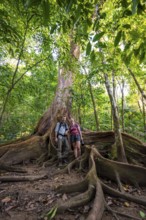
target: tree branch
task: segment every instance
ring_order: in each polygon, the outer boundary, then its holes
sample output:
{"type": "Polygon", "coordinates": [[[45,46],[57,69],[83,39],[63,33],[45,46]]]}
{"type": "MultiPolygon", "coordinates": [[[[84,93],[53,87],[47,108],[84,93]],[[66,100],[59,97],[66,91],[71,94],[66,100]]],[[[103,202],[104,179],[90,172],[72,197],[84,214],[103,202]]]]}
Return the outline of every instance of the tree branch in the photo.
{"type": "Polygon", "coordinates": [[[146,95],[142,88],[141,88],[139,83],[136,78],[134,74],[130,68],[128,68],[129,71],[134,80],[136,85],[137,85],[137,87],[141,94],[144,99],[146,99],[146,95]]]}

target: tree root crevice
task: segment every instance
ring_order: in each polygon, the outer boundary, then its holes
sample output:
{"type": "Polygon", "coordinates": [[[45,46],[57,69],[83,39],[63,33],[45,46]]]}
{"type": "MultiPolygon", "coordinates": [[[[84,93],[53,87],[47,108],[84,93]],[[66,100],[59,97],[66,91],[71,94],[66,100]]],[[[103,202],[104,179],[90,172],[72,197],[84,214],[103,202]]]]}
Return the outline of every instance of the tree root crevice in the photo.
{"type": "Polygon", "coordinates": [[[97,181],[96,188],[96,195],[94,201],[93,206],[87,218],[85,219],[88,220],[100,220],[102,217],[104,210],[105,203],[104,196],[100,182],[101,181],[97,181]]]}
{"type": "Polygon", "coordinates": [[[104,192],[114,197],[120,198],[119,197],[135,203],[146,206],[146,199],[138,198],[138,197],[126,194],[125,194],[114,189],[108,186],[101,181],[101,184],[104,192]]]}
{"type": "Polygon", "coordinates": [[[115,218],[115,219],[119,220],[118,219],[117,215],[123,216],[124,217],[129,218],[133,220],[140,220],[142,219],[131,215],[130,215],[120,212],[116,211],[112,209],[106,204],[105,207],[111,214],[112,212],[112,214],[115,218]]]}
{"type": "Polygon", "coordinates": [[[2,163],[0,163],[0,169],[5,171],[14,172],[22,173],[26,173],[28,172],[24,169],[19,167],[9,166],[2,163]]]}
{"type": "Polygon", "coordinates": [[[34,181],[44,179],[48,178],[47,177],[47,175],[40,175],[36,176],[0,176],[0,182],[13,182],[28,181],[34,181]]]}
{"type": "Polygon", "coordinates": [[[68,209],[79,207],[85,205],[91,201],[94,196],[95,192],[95,187],[93,185],[89,185],[88,190],[83,193],[73,197],[65,202],[61,205],[58,205],[57,209],[57,213],[61,213],[68,209]]]}

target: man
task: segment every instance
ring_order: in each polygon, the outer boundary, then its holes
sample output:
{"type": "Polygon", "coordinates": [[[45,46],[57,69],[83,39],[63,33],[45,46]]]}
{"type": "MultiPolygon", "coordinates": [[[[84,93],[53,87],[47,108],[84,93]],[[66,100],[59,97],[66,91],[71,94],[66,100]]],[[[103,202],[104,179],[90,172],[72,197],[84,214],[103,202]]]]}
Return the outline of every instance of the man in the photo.
{"type": "Polygon", "coordinates": [[[66,122],[66,116],[63,116],[61,122],[58,122],[55,129],[55,140],[58,144],[58,154],[59,166],[61,166],[63,162],[65,163],[67,162],[66,159],[68,157],[69,149],[70,149],[68,140],[67,136],[69,129],[69,128],[66,122]]]}

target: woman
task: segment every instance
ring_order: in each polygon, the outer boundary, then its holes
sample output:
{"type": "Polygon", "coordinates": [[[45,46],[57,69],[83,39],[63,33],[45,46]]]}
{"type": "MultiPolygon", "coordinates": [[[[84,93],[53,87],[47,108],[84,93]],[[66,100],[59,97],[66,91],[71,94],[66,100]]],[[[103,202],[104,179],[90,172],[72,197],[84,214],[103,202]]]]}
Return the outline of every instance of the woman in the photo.
{"type": "Polygon", "coordinates": [[[81,130],[79,125],[75,123],[74,119],[72,118],[71,117],[69,130],[70,134],[70,137],[71,145],[73,148],[75,158],[78,158],[81,154],[81,149],[80,144],[81,146],[81,140],[83,141],[81,130]]]}

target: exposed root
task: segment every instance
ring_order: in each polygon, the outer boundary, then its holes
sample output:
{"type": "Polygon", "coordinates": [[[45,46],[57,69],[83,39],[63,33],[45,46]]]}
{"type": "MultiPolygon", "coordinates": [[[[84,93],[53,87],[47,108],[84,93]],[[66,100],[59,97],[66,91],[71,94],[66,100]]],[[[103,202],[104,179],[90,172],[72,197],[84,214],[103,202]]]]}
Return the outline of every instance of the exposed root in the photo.
{"type": "Polygon", "coordinates": [[[140,220],[142,219],[131,215],[130,215],[116,211],[112,209],[106,204],[105,206],[108,211],[112,213],[112,215],[116,218],[114,219],[118,220],[117,214],[118,215],[128,218],[131,218],[133,220],[140,220]]]}
{"type": "Polygon", "coordinates": [[[79,166],[79,161],[80,160],[76,159],[74,160],[67,165],[63,165],[61,168],[63,169],[57,170],[54,174],[54,175],[63,174],[61,173],[66,173],[70,174],[72,168],[76,166],[79,166]]]}
{"type": "Polygon", "coordinates": [[[86,163],[86,167],[87,165],[87,161],[89,160],[88,156],[89,158],[89,151],[86,147],[86,150],[82,156],[76,159],[75,159],[71,162],[63,169],[57,172],[57,174],[60,173],[66,173],[70,174],[71,173],[71,169],[74,167],[79,167],[79,170],[82,170],[86,163]],[[88,154],[87,152],[88,150],[88,154]]]}
{"type": "Polygon", "coordinates": [[[74,160],[70,163],[69,163],[67,167],[66,167],[69,174],[71,173],[71,169],[76,166],[79,166],[79,159],[76,159],[74,160]]]}
{"type": "Polygon", "coordinates": [[[120,177],[118,172],[116,171],[115,170],[115,174],[117,182],[119,189],[123,194],[124,192],[121,181],[120,182],[120,177]]]}
{"type": "Polygon", "coordinates": [[[32,134],[30,134],[30,135],[22,137],[21,138],[9,141],[5,142],[7,143],[0,144],[0,148],[7,145],[14,144],[27,140],[30,138],[31,138],[32,134]]]}
{"type": "Polygon", "coordinates": [[[9,145],[5,145],[0,147],[0,163],[7,164],[7,165],[18,164],[23,162],[27,160],[36,159],[43,153],[46,153],[45,140],[43,137],[35,136],[31,136],[30,139],[20,142],[11,144],[9,145]]]}
{"type": "Polygon", "coordinates": [[[101,156],[99,152],[94,148],[93,150],[95,155],[97,156],[96,162],[97,170],[97,174],[103,177],[105,177],[115,181],[116,175],[115,177],[115,173],[118,173],[121,181],[124,182],[136,185],[137,186],[138,184],[141,185],[145,186],[146,184],[146,177],[145,179],[146,173],[146,168],[134,165],[127,164],[115,161],[110,160],[105,158],[101,156]],[[107,171],[108,169],[108,173],[107,171]]]}
{"type": "Polygon", "coordinates": [[[0,170],[3,170],[11,172],[25,173],[28,172],[24,169],[19,167],[16,167],[5,165],[1,163],[0,164],[0,170]]]}
{"type": "Polygon", "coordinates": [[[79,192],[83,192],[87,190],[88,188],[88,182],[87,178],[85,179],[81,182],[75,184],[63,185],[58,186],[55,190],[59,193],[70,193],[79,192]]]}
{"type": "Polygon", "coordinates": [[[96,188],[96,194],[93,205],[92,209],[89,214],[86,220],[100,220],[102,217],[104,210],[105,203],[104,196],[101,185],[99,181],[97,181],[96,188]]]}
{"type": "Polygon", "coordinates": [[[0,182],[13,182],[28,181],[34,181],[44,179],[48,178],[47,177],[47,175],[41,175],[37,176],[0,176],[0,182]]]}
{"type": "Polygon", "coordinates": [[[48,160],[43,163],[43,167],[47,167],[53,165],[55,161],[56,164],[57,156],[53,156],[52,158],[48,160]]]}
{"type": "MultiPolygon", "coordinates": [[[[122,185],[123,182],[137,185],[139,184],[145,186],[146,184],[146,168],[134,165],[122,163],[104,158],[99,152],[101,152],[108,157],[111,149],[111,147],[115,141],[114,132],[83,132],[85,144],[94,144],[98,147],[90,146],[85,146],[83,155],[78,159],[74,160],[62,169],[56,172],[56,174],[65,173],[70,173],[75,166],[78,166],[79,170],[83,170],[85,167],[89,170],[84,180],[76,184],[64,185],[57,187],[56,191],[60,193],[74,193],[75,196],[68,200],[57,205],[57,212],[63,212],[67,209],[85,205],[94,199],[92,208],[86,220],[101,220],[105,207],[105,202],[103,192],[115,197],[120,197],[126,200],[131,201],[146,206],[146,198],[140,198],[124,193],[122,185]],[[121,192],[108,186],[99,180],[97,176],[105,177],[116,182],[121,192]]],[[[39,158],[39,163],[43,162],[49,151],[49,159],[52,155],[52,158],[44,163],[43,166],[48,166],[56,163],[56,149],[51,139],[49,126],[47,133],[43,136],[30,136],[30,138],[14,142],[0,147],[0,160],[2,167],[0,163],[0,169],[17,172],[23,172],[23,170],[19,168],[6,166],[6,164],[17,164],[26,160],[39,158]],[[49,136],[49,143],[46,141],[49,136]]],[[[129,161],[133,161],[136,160],[138,164],[146,165],[146,146],[136,139],[126,134],[122,134],[124,144],[127,156],[129,161]]],[[[0,176],[0,182],[32,181],[47,178],[46,174],[39,176],[0,176]]],[[[135,217],[126,215],[122,213],[116,212],[106,207],[108,211],[112,212],[112,213],[117,220],[119,215],[127,217],[137,220],[140,219],[135,217]]],[[[55,126],[56,121],[54,121],[54,126],[55,126]]],[[[73,157],[73,152],[71,156],[73,157]]]]}
{"type": "Polygon", "coordinates": [[[83,170],[86,166],[87,168],[89,157],[89,152],[90,152],[88,148],[85,148],[85,151],[81,158],[79,166],[79,170],[83,170]]]}
{"type": "Polygon", "coordinates": [[[104,192],[114,197],[118,197],[117,198],[119,197],[125,199],[129,201],[136,202],[134,203],[140,204],[146,206],[146,198],[144,199],[140,198],[130,195],[122,193],[108,186],[102,182],[101,183],[102,187],[104,192]]]}
{"type": "Polygon", "coordinates": [[[61,213],[68,209],[78,207],[86,204],[91,201],[94,196],[95,192],[95,187],[93,185],[89,185],[88,190],[83,193],[73,197],[67,201],[62,204],[58,206],[57,211],[57,213],[61,213]]]}
{"type": "Polygon", "coordinates": [[[44,164],[42,163],[46,160],[47,154],[48,153],[45,153],[41,154],[41,155],[36,161],[37,164],[39,165],[44,164]]]}
{"type": "Polygon", "coordinates": [[[84,180],[80,183],[78,183],[70,185],[62,185],[57,188],[57,192],[59,192],[64,193],[62,192],[69,193],[86,191],[83,193],[73,197],[63,204],[59,205],[58,206],[57,212],[62,212],[66,210],[66,209],[78,207],[86,204],[93,199],[95,195],[95,191],[96,191],[96,195],[93,207],[87,219],[90,220],[88,219],[94,220],[101,219],[104,209],[104,196],[102,190],[102,188],[100,182],[97,177],[96,171],[96,167],[95,165],[93,152],[91,151],[89,159],[90,160],[89,165],[89,169],[90,169],[84,180]],[[88,187],[88,191],[87,189],[88,187]]]}

